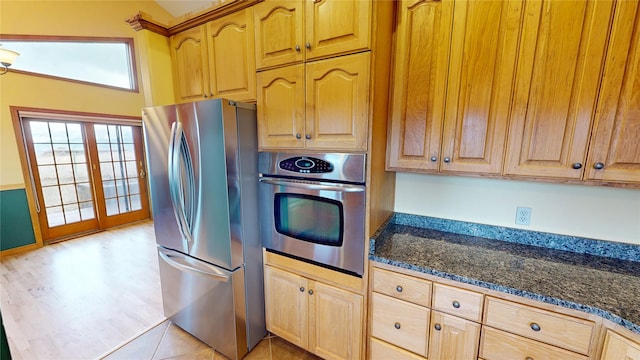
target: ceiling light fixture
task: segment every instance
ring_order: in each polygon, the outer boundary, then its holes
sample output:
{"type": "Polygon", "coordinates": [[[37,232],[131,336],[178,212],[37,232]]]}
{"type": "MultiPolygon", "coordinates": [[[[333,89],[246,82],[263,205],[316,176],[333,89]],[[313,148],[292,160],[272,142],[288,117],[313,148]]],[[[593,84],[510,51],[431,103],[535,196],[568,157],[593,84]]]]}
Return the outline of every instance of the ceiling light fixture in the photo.
{"type": "Polygon", "coordinates": [[[18,53],[14,51],[2,48],[0,48],[0,63],[4,69],[0,69],[0,75],[2,75],[8,72],[8,67],[12,65],[19,53],[18,53]]]}

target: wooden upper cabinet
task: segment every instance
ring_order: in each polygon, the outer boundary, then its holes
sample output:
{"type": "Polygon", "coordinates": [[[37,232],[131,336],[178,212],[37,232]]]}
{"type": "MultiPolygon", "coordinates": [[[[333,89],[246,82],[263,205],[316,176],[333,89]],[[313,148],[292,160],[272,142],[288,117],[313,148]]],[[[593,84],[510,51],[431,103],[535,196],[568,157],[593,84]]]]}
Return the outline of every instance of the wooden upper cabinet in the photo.
{"type": "Polygon", "coordinates": [[[259,149],[296,148],[304,148],[305,108],[304,63],[292,66],[263,71],[256,74],[257,80],[257,96],[258,140],[259,149]]]}
{"type": "Polygon", "coordinates": [[[255,53],[253,19],[253,8],[247,8],[191,29],[184,31],[172,36],[170,40],[172,56],[176,98],[176,102],[189,102],[214,97],[225,97],[233,100],[246,101],[252,101],[256,99],[255,78],[255,53]]]}
{"type": "Polygon", "coordinates": [[[256,69],[261,69],[289,63],[302,62],[304,58],[303,48],[304,44],[303,9],[303,4],[301,0],[296,1],[284,0],[274,0],[258,3],[254,7],[255,41],[256,69]]]}
{"type": "Polygon", "coordinates": [[[515,69],[518,35],[522,5],[522,1],[479,1],[457,0],[455,5],[447,86],[440,166],[441,171],[469,172],[498,174],[502,172],[503,157],[515,69]]]}
{"type": "Polygon", "coordinates": [[[418,170],[431,170],[438,169],[445,101],[447,71],[449,60],[449,48],[451,41],[451,29],[453,14],[453,2],[449,0],[436,1],[432,0],[403,0],[400,5],[394,61],[390,131],[387,167],[393,170],[411,169],[418,170]]]}
{"type": "Polygon", "coordinates": [[[585,179],[630,182],[640,182],[640,8],[637,1],[619,1],[616,7],[609,43],[591,142],[586,169],[585,179]]]}
{"type": "Polygon", "coordinates": [[[610,1],[545,1],[526,1],[521,35],[508,144],[504,173],[508,175],[524,175],[538,177],[582,179],[593,114],[596,100],[613,5],[610,1]]]}
{"type": "Polygon", "coordinates": [[[173,73],[175,84],[176,97],[178,102],[185,102],[203,99],[210,92],[209,85],[209,76],[208,61],[206,39],[206,27],[203,25],[185,31],[175,35],[170,38],[171,53],[173,60],[173,73]]]}
{"type": "Polygon", "coordinates": [[[328,0],[266,0],[254,6],[254,21],[256,32],[256,69],[262,69],[299,62],[313,60],[370,49],[372,2],[359,0],[342,0],[338,1],[328,0]]]}
{"type": "Polygon", "coordinates": [[[369,81],[370,53],[357,54],[258,72],[257,77],[258,130],[259,146],[261,150],[271,149],[296,148],[335,150],[367,150],[367,129],[369,114],[369,81]]]}
{"type": "Polygon", "coordinates": [[[237,100],[255,100],[256,96],[255,81],[255,58],[253,8],[248,8],[207,23],[207,42],[209,51],[210,89],[212,94],[218,97],[225,97],[237,100]]]}
{"type": "Polygon", "coordinates": [[[371,48],[370,47],[372,1],[352,0],[305,0],[305,38],[306,60],[310,60],[334,55],[338,55],[371,48]]]}
{"type": "Polygon", "coordinates": [[[306,100],[305,139],[307,148],[332,150],[333,149],[358,150],[367,150],[367,127],[369,115],[368,109],[370,53],[365,53],[357,54],[318,61],[306,64],[306,100]]]}

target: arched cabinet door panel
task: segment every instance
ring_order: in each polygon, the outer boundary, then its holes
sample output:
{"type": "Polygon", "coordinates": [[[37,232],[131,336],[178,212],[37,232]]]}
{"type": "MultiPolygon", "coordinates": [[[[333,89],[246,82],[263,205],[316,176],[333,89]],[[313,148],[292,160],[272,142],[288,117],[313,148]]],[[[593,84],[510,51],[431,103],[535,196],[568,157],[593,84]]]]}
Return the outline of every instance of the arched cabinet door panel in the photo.
{"type": "Polygon", "coordinates": [[[176,94],[176,100],[179,102],[185,102],[201,100],[210,93],[209,82],[209,70],[206,40],[206,27],[203,25],[185,31],[170,37],[171,54],[173,61],[173,70],[174,86],[176,94]]]}

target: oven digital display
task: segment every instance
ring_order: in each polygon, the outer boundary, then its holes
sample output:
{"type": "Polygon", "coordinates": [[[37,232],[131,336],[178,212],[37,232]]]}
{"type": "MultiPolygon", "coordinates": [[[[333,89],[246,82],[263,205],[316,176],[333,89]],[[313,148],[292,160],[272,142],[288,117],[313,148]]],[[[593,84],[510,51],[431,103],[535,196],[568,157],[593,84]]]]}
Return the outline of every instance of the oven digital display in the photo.
{"type": "Polygon", "coordinates": [[[300,156],[298,157],[293,157],[282,160],[279,164],[280,169],[281,169],[298,173],[328,173],[333,172],[334,168],[333,164],[324,160],[312,157],[300,156]]]}
{"type": "Polygon", "coordinates": [[[318,244],[340,247],[343,243],[344,217],[342,203],[338,201],[321,197],[301,194],[281,193],[276,193],[274,200],[274,214],[276,231],[281,234],[300,240],[318,244]]]}

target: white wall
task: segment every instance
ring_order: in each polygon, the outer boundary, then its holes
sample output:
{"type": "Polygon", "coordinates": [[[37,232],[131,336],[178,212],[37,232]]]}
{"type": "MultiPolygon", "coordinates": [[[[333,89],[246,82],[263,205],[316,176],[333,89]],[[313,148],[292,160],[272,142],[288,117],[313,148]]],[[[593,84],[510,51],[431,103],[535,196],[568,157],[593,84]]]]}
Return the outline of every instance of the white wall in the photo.
{"type": "Polygon", "coordinates": [[[516,228],[636,244],[640,244],[640,190],[634,189],[529,182],[462,177],[398,173],[396,181],[395,211],[420,215],[516,228]],[[515,225],[515,213],[518,206],[532,207],[531,222],[529,226],[515,225]]]}

